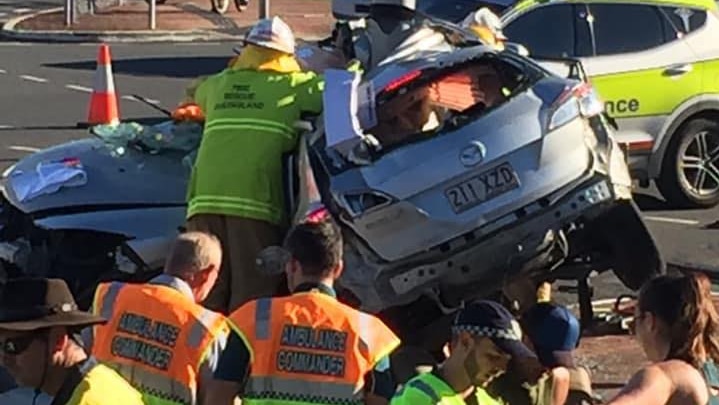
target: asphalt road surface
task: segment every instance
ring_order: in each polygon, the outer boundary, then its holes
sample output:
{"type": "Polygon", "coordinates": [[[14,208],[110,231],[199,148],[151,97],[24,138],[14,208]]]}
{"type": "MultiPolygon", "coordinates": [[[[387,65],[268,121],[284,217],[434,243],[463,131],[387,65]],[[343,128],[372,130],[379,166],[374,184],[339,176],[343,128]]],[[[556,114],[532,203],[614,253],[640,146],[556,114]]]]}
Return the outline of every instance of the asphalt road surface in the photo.
{"type": "MultiPolygon", "coordinates": [[[[76,123],[85,121],[96,64],[97,44],[29,44],[0,42],[0,170],[33,151],[69,140],[88,136],[87,132],[76,128],[76,123]]],[[[184,87],[197,76],[210,74],[223,68],[231,54],[232,44],[114,44],[111,48],[116,92],[120,98],[120,116],[124,120],[161,116],[161,114],[133,98],[131,94],[138,94],[167,109],[172,109],[183,95],[184,87]]],[[[667,207],[655,191],[651,190],[637,193],[637,201],[652,232],[659,244],[663,254],[668,261],[719,268],[719,229],[705,228],[719,219],[719,209],[677,211],[667,207]]],[[[614,297],[623,289],[615,278],[608,274],[601,277],[595,282],[597,298],[614,297]]],[[[30,2],[13,3],[15,8],[30,2]]],[[[0,8],[0,12],[8,13],[7,8],[0,8]]]]}

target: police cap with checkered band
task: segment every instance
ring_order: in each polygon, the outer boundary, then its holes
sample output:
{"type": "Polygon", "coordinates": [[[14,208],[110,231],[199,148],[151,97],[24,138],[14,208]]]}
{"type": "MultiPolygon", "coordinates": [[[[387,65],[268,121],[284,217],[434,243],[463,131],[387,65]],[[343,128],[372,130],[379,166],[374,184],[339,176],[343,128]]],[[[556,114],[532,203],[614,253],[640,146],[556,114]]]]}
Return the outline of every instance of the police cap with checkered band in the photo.
{"type": "Polygon", "coordinates": [[[503,351],[515,358],[530,358],[535,359],[536,355],[523,344],[521,337],[513,324],[514,318],[506,308],[497,302],[486,300],[480,300],[467,304],[458,314],[453,323],[452,330],[454,334],[465,331],[477,337],[488,337],[503,351]]]}

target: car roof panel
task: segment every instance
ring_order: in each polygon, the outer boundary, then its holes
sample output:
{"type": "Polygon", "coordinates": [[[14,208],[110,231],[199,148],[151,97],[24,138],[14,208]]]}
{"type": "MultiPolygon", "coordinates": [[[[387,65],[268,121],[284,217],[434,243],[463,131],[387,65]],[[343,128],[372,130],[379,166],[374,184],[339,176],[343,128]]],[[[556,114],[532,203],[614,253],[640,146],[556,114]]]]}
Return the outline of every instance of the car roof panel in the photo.
{"type": "Polygon", "coordinates": [[[508,16],[535,7],[551,3],[584,3],[593,4],[600,3],[623,4],[643,4],[659,6],[671,6],[697,8],[707,10],[717,10],[717,4],[715,0],[520,0],[512,7],[505,12],[503,16],[508,16]]]}

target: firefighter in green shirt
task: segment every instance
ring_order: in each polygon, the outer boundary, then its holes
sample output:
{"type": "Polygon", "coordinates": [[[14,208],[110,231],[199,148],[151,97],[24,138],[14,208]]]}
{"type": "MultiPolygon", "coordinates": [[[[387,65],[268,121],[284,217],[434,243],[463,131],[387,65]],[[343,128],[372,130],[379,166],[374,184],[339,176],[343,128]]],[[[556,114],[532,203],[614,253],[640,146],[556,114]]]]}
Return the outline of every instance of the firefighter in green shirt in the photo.
{"type": "Polygon", "coordinates": [[[292,30],[278,17],[259,21],[248,33],[237,58],[227,69],[202,81],[195,90],[193,100],[201,109],[205,118],[203,137],[191,176],[188,193],[187,229],[212,233],[219,237],[223,246],[223,262],[218,281],[204,305],[227,314],[249,300],[276,294],[282,285],[279,276],[267,276],[256,270],[255,262],[258,252],[268,246],[280,244],[289,220],[285,210],[283,183],[283,156],[294,150],[298,143],[299,133],[293,126],[303,113],[321,113],[323,84],[322,77],[312,72],[303,72],[294,56],[295,40],[292,30]]]}
{"type": "Polygon", "coordinates": [[[478,403],[478,405],[494,405],[498,403],[486,393],[483,388],[495,378],[506,370],[509,360],[513,358],[536,362],[536,356],[522,342],[513,323],[514,319],[507,309],[493,301],[480,300],[467,305],[458,315],[452,327],[452,341],[450,355],[443,364],[431,372],[421,373],[408,381],[392,400],[390,405],[461,405],[478,403]]]}

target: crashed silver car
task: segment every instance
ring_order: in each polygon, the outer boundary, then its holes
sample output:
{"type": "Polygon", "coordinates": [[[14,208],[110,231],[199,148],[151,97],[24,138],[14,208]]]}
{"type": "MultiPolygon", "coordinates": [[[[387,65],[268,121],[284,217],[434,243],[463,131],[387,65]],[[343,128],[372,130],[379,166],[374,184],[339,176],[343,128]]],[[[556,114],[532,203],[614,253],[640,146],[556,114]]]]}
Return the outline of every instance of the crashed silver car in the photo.
{"type": "MultiPolygon", "coordinates": [[[[586,82],[555,76],[536,63],[513,52],[497,53],[478,46],[395,64],[374,71],[356,85],[356,97],[345,97],[346,106],[336,100],[327,103],[322,127],[306,138],[312,170],[325,206],[344,229],[346,268],[342,283],[368,311],[378,312],[401,307],[394,320],[410,330],[417,330],[408,315],[421,301],[442,312],[449,313],[465,300],[494,293],[503,286],[529,280],[582,279],[593,271],[613,270],[626,286],[635,289],[650,276],[663,272],[663,262],[631,196],[631,183],[624,154],[613,138],[613,130],[592,87],[586,82]],[[480,99],[467,98],[470,104],[443,103],[431,94],[443,83],[453,83],[452,95],[462,94],[461,77],[470,77],[479,87],[480,99]],[[372,94],[376,120],[358,130],[366,119],[356,106],[366,94],[372,94]],[[355,121],[342,119],[342,111],[358,110],[355,121]]],[[[339,79],[327,87],[336,90],[352,80],[339,79]]],[[[419,317],[426,318],[428,308],[423,306],[419,317]]]]}
{"type": "MultiPolygon", "coordinates": [[[[664,270],[662,259],[632,200],[631,183],[623,150],[619,149],[595,92],[587,82],[554,75],[533,61],[512,51],[498,52],[479,44],[450,52],[424,52],[419,56],[381,65],[364,76],[341,70],[328,71],[324,115],[310,119],[298,153],[287,160],[287,207],[296,220],[301,220],[312,202],[321,202],[344,230],[346,268],[340,281],[344,296],[366,310],[381,314],[404,335],[413,333],[457,309],[464,301],[497,293],[518,282],[586,278],[590,272],[612,270],[633,290],[649,277],[664,270]]],[[[96,131],[97,137],[56,146],[23,159],[5,173],[0,232],[0,260],[10,274],[31,273],[67,278],[83,305],[88,305],[95,283],[108,279],[143,280],[155,274],[162,265],[168,244],[184,223],[185,192],[194,150],[199,142],[198,126],[166,124],[140,127],[126,137],[96,131]],[[54,177],[69,183],[44,190],[36,186],[44,165],[59,165],[54,177]]]]}

